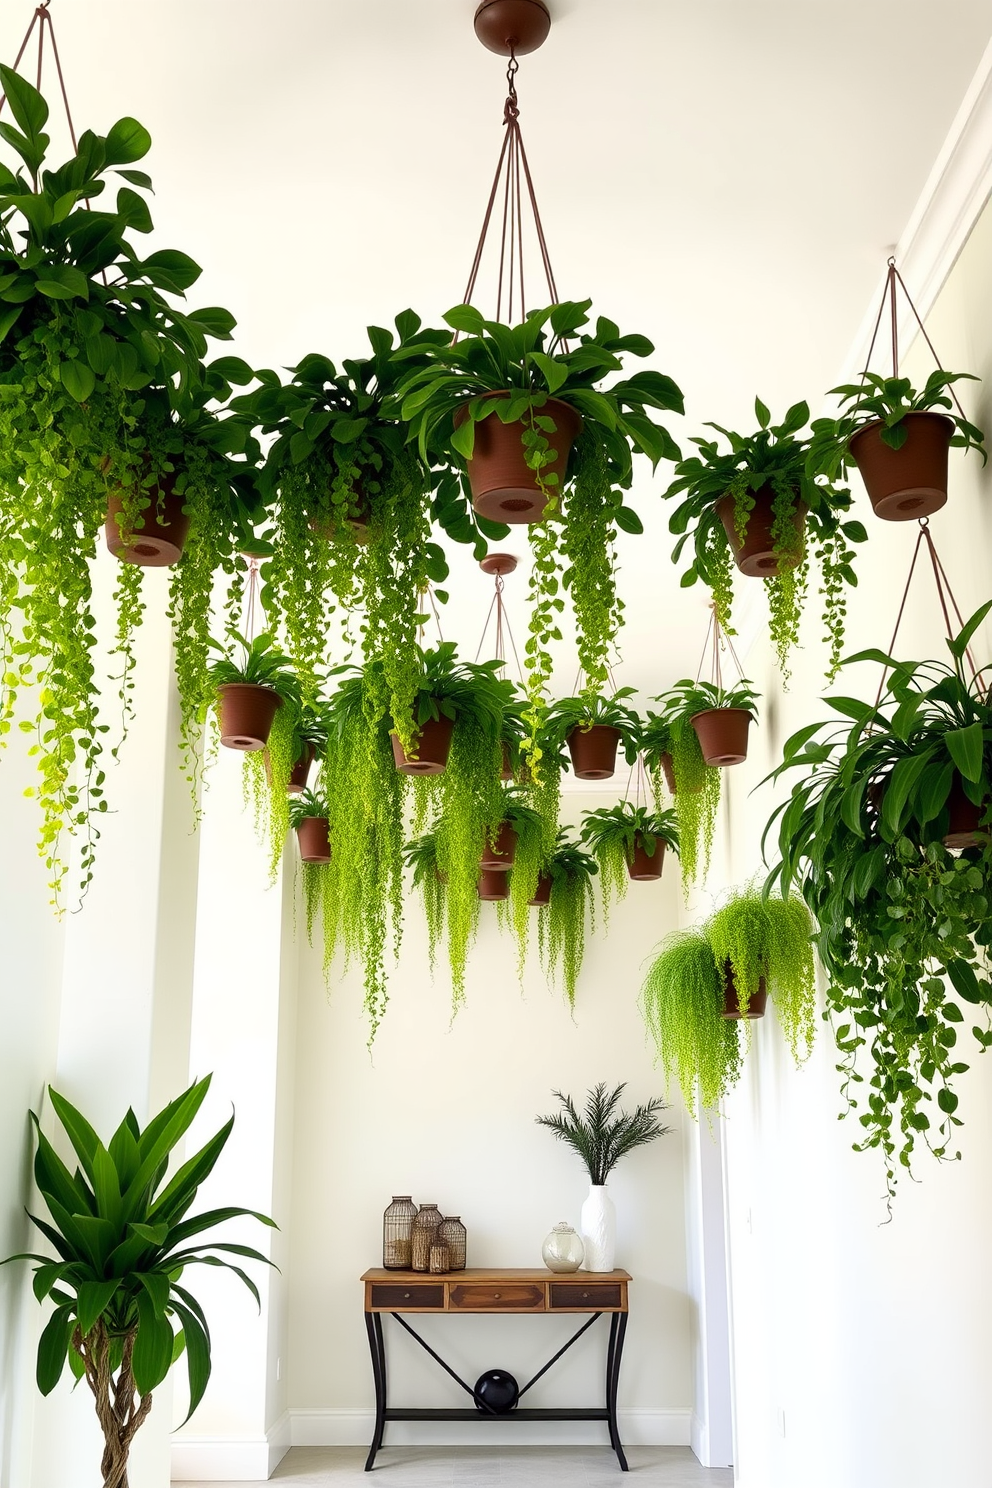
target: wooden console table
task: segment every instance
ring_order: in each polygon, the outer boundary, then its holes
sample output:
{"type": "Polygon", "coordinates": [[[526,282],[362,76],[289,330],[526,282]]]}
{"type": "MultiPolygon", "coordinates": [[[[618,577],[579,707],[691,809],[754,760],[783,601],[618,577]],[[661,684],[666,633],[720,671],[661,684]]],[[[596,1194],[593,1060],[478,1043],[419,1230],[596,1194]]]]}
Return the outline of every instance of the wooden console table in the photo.
{"type": "Polygon", "coordinates": [[[364,1272],[364,1306],[376,1395],[376,1426],[364,1470],[371,1471],[388,1421],[604,1421],[621,1470],[629,1470],[617,1427],[617,1396],[624,1336],[627,1322],[629,1273],[621,1269],[606,1273],[575,1272],[561,1275],[544,1269],[470,1269],[438,1275],[409,1271],[374,1269],[364,1272]],[[604,1314],[611,1316],[603,1407],[493,1410],[475,1392],[408,1323],[403,1314],[495,1314],[591,1314],[569,1341],[520,1390],[521,1397],[604,1314]],[[382,1314],[389,1313],[474,1400],[471,1408],[412,1408],[387,1405],[387,1371],[382,1314]]]}

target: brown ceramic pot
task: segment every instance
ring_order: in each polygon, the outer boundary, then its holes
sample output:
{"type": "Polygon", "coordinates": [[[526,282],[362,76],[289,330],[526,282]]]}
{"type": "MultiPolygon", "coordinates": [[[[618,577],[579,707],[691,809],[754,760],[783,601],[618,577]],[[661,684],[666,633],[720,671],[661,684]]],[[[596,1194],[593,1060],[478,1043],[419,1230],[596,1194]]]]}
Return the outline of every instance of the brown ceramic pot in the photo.
{"type": "MultiPolygon", "coordinates": [[[[504,424],[495,411],[475,425],[474,456],[466,463],[475,512],[492,520],[508,524],[533,524],[543,519],[546,501],[533,470],[527,465],[522,437],[525,425],[520,422],[504,424]]],[[[547,436],[558,457],[546,470],[557,476],[556,492],[562,488],[571,447],[582,426],[582,419],[572,407],[551,397],[538,412],[554,419],[557,431],[547,436]]],[[[467,410],[461,409],[455,415],[456,427],[465,421],[467,410]]]]}
{"type": "Polygon", "coordinates": [[[907,414],[902,422],[908,432],[905,442],[897,451],[881,441],[882,422],[871,422],[850,439],[849,448],[862,476],[875,513],[883,519],[895,521],[914,520],[939,510],[947,501],[948,451],[954,428],[952,420],[939,413],[924,411],[907,414]]]}
{"type": "Polygon", "coordinates": [[[595,724],[588,728],[578,727],[572,730],[566,740],[571,758],[573,771],[577,778],[585,780],[597,780],[609,778],[615,773],[617,751],[620,741],[620,732],[614,727],[601,724],[595,724]]]}
{"type": "Polygon", "coordinates": [[[550,874],[542,874],[539,878],[537,887],[533,896],[528,902],[529,906],[540,907],[549,905],[554,880],[550,874]]]}
{"type": "Polygon", "coordinates": [[[329,823],[327,817],[307,817],[300,821],[296,829],[299,844],[301,860],[305,863],[320,864],[330,863],[331,857],[331,848],[329,840],[329,823]]]}
{"type": "Polygon", "coordinates": [[[745,709],[732,708],[708,709],[693,716],[690,721],[698,739],[706,766],[729,766],[743,762],[747,756],[748,728],[753,716],[745,709]]]}
{"type": "Polygon", "coordinates": [[[672,755],[666,751],[659,755],[659,763],[662,771],[669,791],[673,797],[676,793],[676,783],[672,755]]]}
{"type": "Polygon", "coordinates": [[[312,745],[307,745],[292,767],[287,786],[288,794],[301,794],[306,788],[308,775],[315,758],[315,751],[312,745]]]}
{"type": "Polygon", "coordinates": [[[508,875],[502,871],[483,870],[480,874],[478,884],[478,894],[480,899],[484,901],[503,901],[509,897],[509,890],[508,875]]]}
{"type": "Polygon", "coordinates": [[[401,773],[422,775],[442,773],[445,768],[450,750],[453,728],[453,720],[442,715],[423,724],[416,736],[412,753],[408,756],[395,732],[390,735],[396,767],[401,773]]]}
{"type": "Polygon", "coordinates": [[[776,556],[772,531],[774,519],[773,511],[774,491],[769,484],[754,492],[754,507],[748,514],[743,543],[738,534],[734,518],[735,501],[733,496],[725,496],[715,506],[726,532],[738,569],[747,576],[770,578],[797,566],[803,557],[805,517],[807,509],[804,503],[797,501],[793,519],[797,540],[795,556],[786,555],[776,556]]]}
{"type": "Polygon", "coordinates": [[[120,560],[140,566],[170,566],[180,561],[191,518],[183,510],[185,497],[174,492],[170,481],[146,493],[151,503],[137,515],[133,532],[122,532],[118,520],[122,510],[122,497],[117,493],[110,494],[105,524],[105,538],[109,551],[120,560]]]}
{"type": "Polygon", "coordinates": [[[989,827],[979,827],[979,822],[986,812],[988,802],[976,806],[965,793],[959,777],[955,775],[947,803],[949,812],[948,831],[943,838],[944,846],[954,851],[988,843],[990,832],[989,827]]]}
{"type": "Polygon", "coordinates": [[[255,684],[229,683],[218,687],[218,713],[221,744],[226,747],[244,751],[260,750],[265,747],[277,711],[282,704],[282,698],[271,688],[255,684]]]}
{"type": "Polygon", "coordinates": [[[518,834],[509,821],[502,821],[492,844],[487,843],[480,860],[480,868],[485,871],[508,871],[513,865],[518,838],[518,834]]]}
{"type": "MultiPolygon", "coordinates": [[[[740,1019],[741,1015],[737,989],[729,961],[725,967],[725,989],[721,1016],[726,1019],[740,1019]]],[[[751,1020],[764,1016],[767,1002],[767,993],[765,977],[760,977],[756,991],[749,1000],[744,1018],[751,1020]]]]}
{"type": "Polygon", "coordinates": [[[664,841],[658,838],[655,839],[655,849],[653,855],[648,854],[643,844],[642,834],[638,832],[635,836],[633,851],[628,855],[627,862],[629,878],[634,881],[647,881],[661,879],[666,845],[664,841]]]}

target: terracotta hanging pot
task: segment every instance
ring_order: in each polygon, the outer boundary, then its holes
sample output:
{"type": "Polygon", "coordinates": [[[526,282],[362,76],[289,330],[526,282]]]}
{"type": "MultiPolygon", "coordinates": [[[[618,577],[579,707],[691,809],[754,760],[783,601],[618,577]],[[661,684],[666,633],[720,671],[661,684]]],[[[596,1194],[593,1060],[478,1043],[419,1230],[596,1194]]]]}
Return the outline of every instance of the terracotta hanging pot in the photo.
{"type": "Polygon", "coordinates": [[[480,874],[478,882],[478,894],[480,899],[484,901],[502,901],[508,899],[509,895],[508,873],[501,871],[483,870],[480,874]]]}
{"type": "Polygon", "coordinates": [[[797,566],[803,557],[805,520],[807,508],[803,502],[796,500],[792,519],[796,534],[796,549],[794,557],[788,554],[776,556],[772,530],[774,521],[773,504],[776,494],[770,485],[765,485],[754,492],[754,506],[748,514],[743,542],[738,534],[734,518],[735,498],[731,495],[724,496],[715,506],[726,532],[738,569],[747,576],[770,578],[797,566]]]}
{"type": "MultiPolygon", "coordinates": [[[[543,519],[546,502],[535,473],[527,464],[522,436],[527,426],[522,420],[505,425],[494,411],[475,425],[474,452],[466,464],[475,512],[491,520],[508,524],[533,524],[543,519]]],[[[551,397],[537,412],[553,418],[557,432],[546,435],[557,457],[545,470],[559,477],[553,489],[558,494],[563,485],[571,447],[582,426],[582,418],[571,406],[551,397]]],[[[467,411],[464,407],[456,412],[454,420],[456,428],[465,422],[467,411]]],[[[492,396],[509,397],[510,392],[502,392],[492,396]]]]}
{"type": "Polygon", "coordinates": [[[109,551],[120,560],[140,566],[158,567],[175,565],[181,557],[191,518],[183,509],[186,497],[173,492],[171,479],[163,478],[163,485],[145,493],[151,502],[136,515],[133,531],[122,533],[118,520],[123,510],[122,496],[117,492],[110,493],[105,524],[105,538],[109,551]]]}
{"type": "Polygon", "coordinates": [[[690,721],[698,739],[706,766],[724,767],[743,762],[747,756],[748,728],[753,716],[745,709],[735,708],[719,708],[706,710],[693,716],[690,721]]]}
{"type": "MultiPolygon", "coordinates": [[[[721,1016],[726,1019],[740,1019],[742,1015],[740,1009],[738,994],[730,963],[728,961],[725,965],[725,989],[721,1016]]],[[[750,1021],[764,1016],[767,1002],[767,993],[765,976],[759,978],[757,989],[749,999],[744,1017],[750,1021]]]]}
{"type": "Polygon", "coordinates": [[[450,749],[453,730],[453,720],[442,715],[424,723],[416,734],[411,754],[407,754],[396,734],[392,732],[390,736],[396,767],[401,773],[419,775],[442,773],[446,766],[450,749]]]}
{"type": "Polygon", "coordinates": [[[599,780],[611,777],[615,773],[617,751],[621,738],[619,730],[609,725],[595,724],[588,728],[577,727],[571,731],[566,740],[571,758],[573,771],[577,778],[585,780],[599,780]]]}
{"type": "Polygon", "coordinates": [[[273,721],[283,700],[272,688],[247,683],[227,683],[218,687],[218,718],[221,744],[226,747],[244,751],[260,750],[267,744],[273,721]]]}
{"type": "Polygon", "coordinates": [[[976,806],[965,793],[959,776],[955,774],[947,804],[949,813],[948,831],[943,838],[944,846],[952,850],[959,850],[985,844],[990,840],[990,827],[979,827],[979,822],[988,809],[988,802],[976,806]]]}
{"type": "Polygon", "coordinates": [[[533,897],[527,901],[529,905],[535,907],[542,907],[549,904],[554,881],[553,877],[549,874],[541,874],[533,897]]]}
{"type": "Polygon", "coordinates": [[[662,771],[669,791],[672,796],[675,796],[677,789],[672,755],[668,752],[663,752],[658,757],[660,766],[662,771]]]}
{"type": "Polygon", "coordinates": [[[908,437],[897,451],[881,440],[882,422],[871,422],[850,439],[849,448],[862,476],[875,513],[883,519],[895,521],[914,520],[939,510],[947,501],[948,451],[954,428],[953,420],[939,413],[925,411],[907,414],[902,422],[908,437]]]}
{"type": "Polygon", "coordinates": [[[301,754],[292,766],[287,786],[288,794],[301,794],[306,788],[308,775],[315,759],[315,748],[311,745],[306,745],[301,754]]]}
{"type": "Polygon", "coordinates": [[[653,855],[649,855],[644,846],[642,833],[636,832],[633,849],[627,856],[628,875],[632,881],[648,881],[661,879],[666,845],[660,838],[655,838],[655,847],[653,855]]]}
{"type": "Polygon", "coordinates": [[[514,773],[510,748],[504,740],[501,747],[502,749],[502,761],[500,779],[504,782],[512,781],[514,778],[514,773]]]}
{"type": "Polygon", "coordinates": [[[480,868],[485,871],[507,871],[513,866],[518,836],[510,821],[503,820],[491,844],[487,842],[480,860],[480,868]]]}
{"type": "Polygon", "coordinates": [[[322,816],[302,818],[296,829],[302,863],[325,864],[331,862],[331,848],[329,838],[329,825],[328,818],[322,816]]]}

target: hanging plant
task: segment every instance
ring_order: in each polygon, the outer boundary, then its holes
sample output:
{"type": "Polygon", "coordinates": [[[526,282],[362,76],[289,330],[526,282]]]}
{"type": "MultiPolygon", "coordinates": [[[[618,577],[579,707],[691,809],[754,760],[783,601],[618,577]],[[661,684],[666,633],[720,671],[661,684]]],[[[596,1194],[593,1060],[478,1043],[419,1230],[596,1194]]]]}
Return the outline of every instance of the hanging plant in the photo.
{"type": "Polygon", "coordinates": [[[509,880],[509,898],[507,902],[507,914],[510,927],[516,939],[518,951],[518,974],[522,980],[530,934],[532,902],[537,891],[545,859],[545,824],[541,816],[528,802],[527,793],[519,787],[510,786],[506,789],[499,829],[491,838],[482,860],[483,870],[497,866],[496,860],[501,848],[509,880]],[[505,863],[506,838],[512,832],[512,853],[510,863],[505,863]]]}
{"type": "Polygon", "coordinates": [[[683,412],[682,394],[668,376],[649,370],[608,384],[603,380],[622,371],[622,355],[649,356],[654,346],[642,335],[621,336],[615,323],[600,317],[592,334],[579,334],[588,321],[589,301],[536,310],[514,328],[486,319],[472,306],[455,307],[444,319],[463,336],[453,344],[433,347],[428,365],[411,373],[401,386],[402,410],[423,459],[464,476],[472,488],[476,511],[499,522],[532,522],[531,621],[527,644],[530,754],[551,669],[550,643],[557,639],[563,587],[570,594],[576,618],[579,661],[593,694],[604,687],[623,609],[616,592],[614,543],[617,527],[634,534],[642,530],[640,518],[623,500],[632,483],[634,451],[644,453],[655,467],[660,458],[677,459],[680,453],[667,431],[653,419],[651,410],[683,412]],[[575,349],[565,350],[569,338],[577,338],[575,349]]]}
{"type": "Polygon", "coordinates": [[[755,1015],[754,1000],[769,995],[797,1066],[812,1052],[815,1028],[815,975],[812,945],[813,926],[808,909],[799,897],[763,896],[759,889],[749,887],[732,892],[704,927],[717,967],[725,970],[725,995],[731,999],[724,1015],[745,1019],[755,1015]]]}
{"type": "MultiPolygon", "coordinates": [[[[892,669],[878,708],[846,696],[826,700],[848,723],[824,735],[825,725],[809,725],[787,741],[775,778],[798,768],[804,774],[773,815],[765,832],[776,829],[781,860],[768,880],[785,891],[795,883],[818,922],[817,948],[827,973],[827,1008],[833,1017],[847,1109],[856,1110],[864,1133],[855,1150],[877,1148],[884,1157],[889,1201],[895,1193],[897,1162],[908,1169],[920,1139],[940,1158],[955,1159],[954,1130],[960,1123],[952,1080],[967,1069],[957,1045],[964,1016],[960,1003],[986,1007],[992,995],[988,956],[992,937],[992,737],[983,674],[967,679],[963,665],[970,639],[992,607],[985,604],[949,644],[953,664],[898,662],[876,650],[864,651],[844,663],[873,660],[892,669]],[[857,1086],[867,1078],[868,1099],[859,1096],[857,1086]]],[[[976,1024],[971,1033],[982,1051],[992,1042],[992,1033],[976,1024]]]]}
{"type": "Polygon", "coordinates": [[[660,877],[666,846],[679,853],[678,831],[673,811],[655,813],[646,807],[624,801],[610,808],[602,808],[585,813],[580,831],[581,840],[595,858],[599,868],[604,919],[608,917],[611,900],[624,898],[630,879],[660,877]]]}
{"type": "Polygon", "coordinates": [[[697,737],[680,695],[661,695],[654,700],[663,704],[662,713],[647,712],[641,738],[643,760],[650,779],[656,812],[665,810],[666,788],[675,814],[679,840],[679,854],[684,897],[693,883],[705,881],[708,874],[721,793],[721,771],[706,765],[697,737]]]}
{"type": "MultiPolygon", "coordinates": [[[[65,828],[79,839],[81,888],[91,881],[97,831],[94,816],[105,809],[103,753],[109,725],[101,721],[96,661],[98,640],[92,608],[90,568],[112,491],[118,492],[120,529],[130,533],[169,480],[155,409],[157,388],[178,415],[201,385],[208,335],[229,339],[234,320],[225,310],[178,311],[170,299],[192,286],[201,271],[184,253],[164,249],[143,257],[131,235],[152,230],[151,216],[141,191],[151,189],[147,175],[128,168],[150,148],[149,134],[134,119],[121,119],[104,138],[86,130],[72,159],[57,169],[47,168],[47,105],[39,91],[5,67],[0,77],[15,122],[2,131],[19,162],[0,172],[0,667],[4,680],[3,713],[8,723],[23,689],[37,685],[37,706],[25,723],[35,734],[40,783],[32,790],[42,810],[39,849],[51,874],[53,901],[58,906],[65,869],[60,841],[65,828]],[[124,177],[113,211],[98,208],[112,170],[124,177]]],[[[130,705],[133,629],[141,621],[140,568],[124,563],[119,574],[114,648],[122,658],[118,685],[125,729],[130,705]]]]}
{"type": "Polygon", "coordinates": [[[668,1086],[676,1078],[688,1113],[697,1116],[697,1102],[705,1112],[713,1112],[739,1079],[742,1067],[739,1022],[721,1016],[724,991],[723,980],[706,935],[698,928],[671,933],[663,942],[646,976],[641,995],[641,1008],[668,1086]]]}
{"type": "Polygon", "coordinates": [[[404,863],[408,869],[412,870],[414,887],[421,890],[428,933],[429,964],[432,974],[435,967],[437,952],[445,932],[445,882],[437,860],[437,834],[429,831],[406,843],[403,850],[404,863]]]}
{"type": "Polygon", "coordinates": [[[543,864],[539,884],[547,884],[547,901],[540,910],[538,921],[539,951],[542,965],[549,979],[559,982],[571,1007],[574,1009],[577,985],[584,957],[587,926],[591,931],[595,924],[593,881],[598,872],[597,862],[565,833],[560,832],[553,853],[543,864]]]}
{"type": "Polygon", "coordinates": [[[298,690],[278,709],[264,750],[245,752],[243,766],[246,803],[252,811],[259,836],[268,845],[270,882],[275,883],[282,860],[286,837],[291,825],[291,803],[302,796],[312,797],[307,788],[307,779],[312,766],[326,755],[328,728],[325,702],[313,707],[300,703],[298,690]]]}
{"type": "Polygon", "coordinates": [[[331,811],[327,795],[321,784],[311,790],[305,790],[288,802],[288,820],[297,837],[301,861],[304,865],[323,865],[329,863],[333,856],[329,830],[331,811]]]}
{"type": "MultiPolygon", "coordinates": [[[[290,713],[297,712],[300,706],[299,685],[290,659],[278,649],[270,632],[264,632],[251,640],[232,629],[228,634],[227,648],[214,641],[210,644],[225,653],[208,667],[208,678],[220,741],[226,747],[244,751],[265,750],[279,713],[287,703],[290,713]],[[234,647],[241,647],[241,659],[234,659],[234,647]]],[[[276,748],[283,769],[290,752],[293,722],[291,718],[281,725],[276,748]]]]}
{"type": "Polygon", "coordinates": [[[544,727],[546,739],[556,747],[567,746],[574,774],[580,779],[597,780],[609,778],[614,774],[617,751],[621,748],[629,766],[636,761],[642,725],[638,716],[625,700],[634,695],[635,688],[616,689],[610,698],[585,693],[579,696],[558,700],[548,710],[544,727]]]}
{"type": "Polygon", "coordinates": [[[876,514],[888,520],[914,520],[939,510],[947,501],[948,448],[977,449],[987,464],[982,431],[956,411],[946,389],[964,378],[975,380],[971,374],[933,371],[922,390],[916,391],[907,377],[886,378],[867,371],[859,383],[841,385],[830,392],[841,399],[842,411],[836,419],[825,418],[813,421],[808,461],[810,471],[830,482],[846,478],[852,463],[858,466],[876,514]]]}
{"type": "Polygon", "coordinates": [[[725,686],[721,683],[684,679],[676,684],[664,698],[668,717],[686,719],[696,736],[704,763],[710,767],[725,767],[740,763],[746,758],[749,725],[755,719],[757,695],[748,679],[742,677],[737,684],[725,686]]]}
{"type": "Polygon", "coordinates": [[[808,588],[811,555],[819,565],[825,630],[830,646],[827,678],[835,676],[842,652],[846,603],[843,587],[856,584],[851,545],[868,537],[861,523],[845,519],[853,501],[849,491],[807,468],[811,440],[798,434],[810,417],[807,403],[793,404],[780,425],[771,425],[769,410],[756,398],[757,434],[743,435],[711,423],[731,446],[721,452],[718,440],[693,439],[700,453],[680,462],[665,497],[683,496],[668,525],[680,537],[672,556],[675,563],[690,540],[694,557],[681,582],[686,587],[701,579],[712,591],[717,620],[724,631],[732,634],[733,569],[764,580],[769,603],[769,631],[783,675],[788,678],[788,654],[798,642],[800,617],[808,588]]]}

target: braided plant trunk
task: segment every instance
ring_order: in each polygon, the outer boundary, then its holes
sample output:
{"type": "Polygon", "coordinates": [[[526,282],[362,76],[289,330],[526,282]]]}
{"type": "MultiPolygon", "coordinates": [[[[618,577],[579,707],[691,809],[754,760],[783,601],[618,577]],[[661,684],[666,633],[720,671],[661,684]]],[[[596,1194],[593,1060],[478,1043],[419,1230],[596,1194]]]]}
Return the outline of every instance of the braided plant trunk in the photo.
{"type": "Polygon", "coordinates": [[[135,1390],[131,1362],[137,1328],[128,1331],[124,1338],[122,1360],[115,1379],[110,1362],[110,1339],[102,1322],[98,1322],[84,1338],[76,1327],[72,1340],[73,1347],[82,1361],[87,1382],[94,1396],[96,1412],[104,1435],[105,1447],[101,1463],[103,1488],[128,1488],[127,1464],[131,1441],[151,1410],[152,1393],[138,1397],[135,1390]]]}

